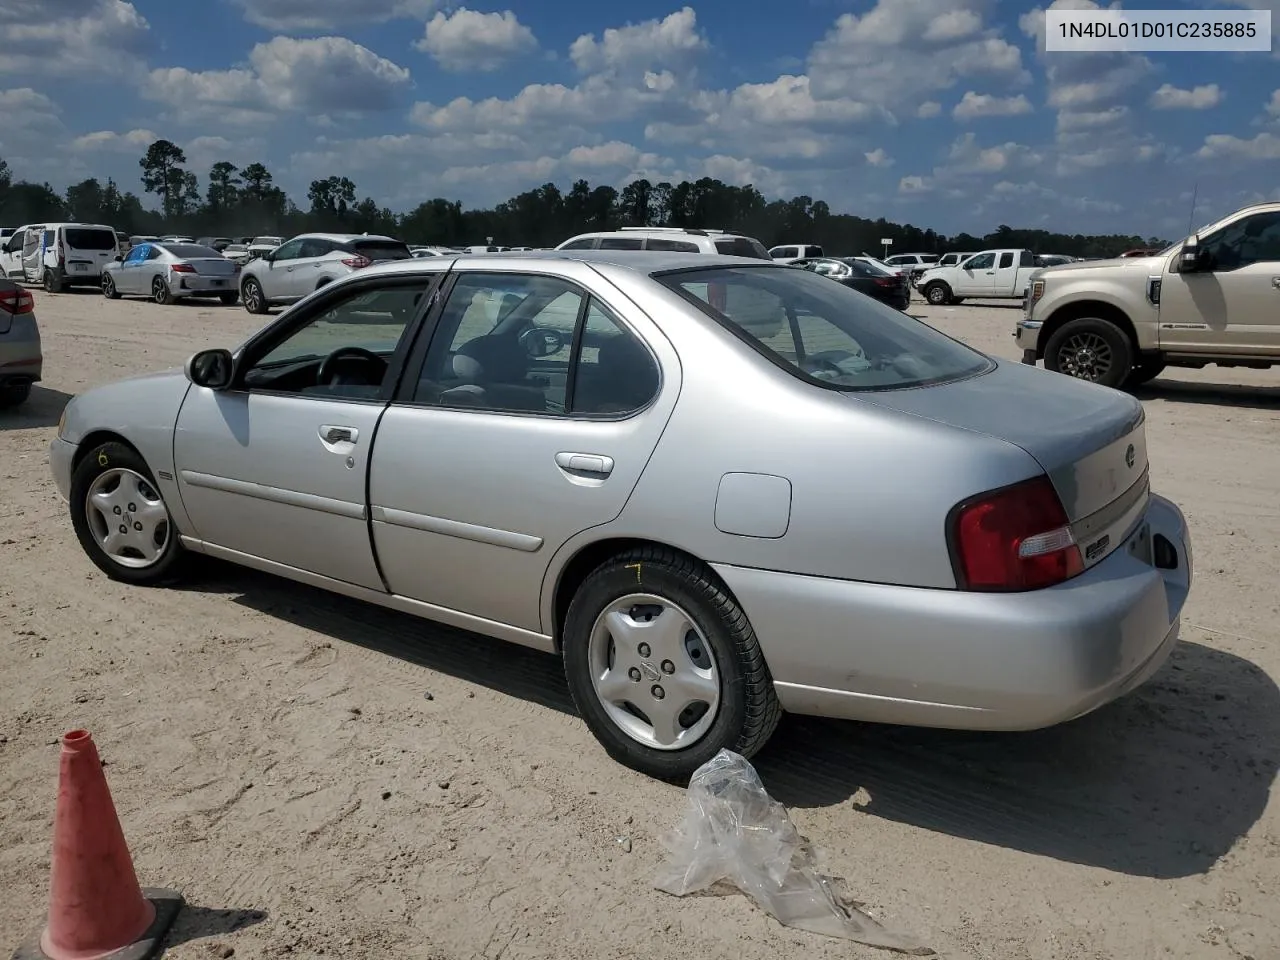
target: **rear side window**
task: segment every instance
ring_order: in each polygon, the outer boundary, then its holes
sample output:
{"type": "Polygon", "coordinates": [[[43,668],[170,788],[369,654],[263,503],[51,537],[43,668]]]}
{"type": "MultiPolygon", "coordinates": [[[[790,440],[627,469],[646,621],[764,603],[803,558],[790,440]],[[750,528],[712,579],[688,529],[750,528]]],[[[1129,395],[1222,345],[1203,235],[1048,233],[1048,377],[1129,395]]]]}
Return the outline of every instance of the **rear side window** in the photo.
{"type": "Polygon", "coordinates": [[[802,255],[809,257],[824,257],[825,255],[822,246],[810,245],[803,249],[802,255]]]}
{"type": "Polygon", "coordinates": [[[372,261],[388,261],[408,259],[412,259],[412,254],[406,243],[388,240],[357,240],[352,242],[351,246],[354,251],[372,261]]]}
{"type": "Polygon", "coordinates": [[[717,252],[723,255],[745,257],[767,260],[772,260],[768,252],[759,241],[744,237],[734,237],[736,238],[716,239],[715,244],[717,252]]]}
{"type": "Polygon", "coordinates": [[[45,248],[49,248],[53,246],[55,242],[55,230],[45,230],[43,236],[43,244],[45,248]]]}
{"type": "Polygon", "coordinates": [[[696,244],[688,241],[676,240],[665,238],[649,238],[645,245],[646,249],[652,251],[697,253],[701,250],[696,244]]]}
{"type": "Polygon", "coordinates": [[[80,250],[109,251],[116,249],[118,241],[113,231],[78,228],[66,228],[65,233],[65,243],[70,248],[80,250]]]}
{"type": "Polygon", "coordinates": [[[317,238],[304,238],[300,246],[298,255],[299,259],[320,257],[324,256],[334,250],[336,246],[333,242],[317,238]]]}
{"type": "Polygon", "coordinates": [[[801,378],[829,388],[850,391],[873,391],[923,386],[960,379],[990,370],[992,362],[984,355],[897,311],[807,270],[746,266],[676,271],[653,275],[659,281],[741,338],[776,365],[801,378]]]}
{"type": "Polygon", "coordinates": [[[1009,251],[1001,253],[998,267],[1001,269],[1008,268],[1013,266],[1014,256],[1013,252],[1009,251]]]}
{"type": "Polygon", "coordinates": [[[600,241],[599,249],[606,250],[641,250],[643,246],[643,239],[636,237],[602,237],[600,241]]]}
{"type": "Polygon", "coordinates": [[[185,259],[217,258],[222,255],[210,247],[198,244],[164,244],[163,248],[178,258],[185,259]]]}

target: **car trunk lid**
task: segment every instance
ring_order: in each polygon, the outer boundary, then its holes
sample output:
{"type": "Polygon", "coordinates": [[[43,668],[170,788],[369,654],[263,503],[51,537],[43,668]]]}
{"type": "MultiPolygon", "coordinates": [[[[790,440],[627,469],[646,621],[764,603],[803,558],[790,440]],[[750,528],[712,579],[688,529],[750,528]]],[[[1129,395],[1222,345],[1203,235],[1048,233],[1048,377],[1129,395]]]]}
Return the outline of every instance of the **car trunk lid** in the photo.
{"type": "Polygon", "coordinates": [[[237,265],[232,261],[224,257],[216,258],[194,258],[186,260],[196,271],[200,276],[219,277],[229,277],[235,273],[237,265]]]}
{"type": "Polygon", "coordinates": [[[1148,494],[1145,416],[1141,403],[1125,393],[1008,361],[1001,361],[988,373],[957,382],[913,389],[851,395],[857,399],[1012,443],[1026,451],[1043,467],[1059,496],[1090,564],[1105,557],[1146,507],[1148,494]]]}

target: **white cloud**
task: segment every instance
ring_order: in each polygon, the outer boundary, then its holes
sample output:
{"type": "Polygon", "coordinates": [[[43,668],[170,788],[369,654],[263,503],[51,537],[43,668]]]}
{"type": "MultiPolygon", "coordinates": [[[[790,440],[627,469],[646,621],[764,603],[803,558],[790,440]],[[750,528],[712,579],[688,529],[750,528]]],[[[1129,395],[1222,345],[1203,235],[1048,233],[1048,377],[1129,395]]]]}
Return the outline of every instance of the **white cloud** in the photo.
{"type": "Polygon", "coordinates": [[[1280,137],[1268,132],[1261,132],[1251,139],[1245,139],[1230,135],[1218,134],[1207,136],[1201,148],[1197,151],[1196,156],[1204,160],[1220,160],[1273,161],[1280,160],[1280,137]]]}
{"type": "Polygon", "coordinates": [[[1151,95],[1150,104],[1153,108],[1165,110],[1172,109],[1199,110],[1209,109],[1220,104],[1225,97],[1217,83],[1198,86],[1188,89],[1179,88],[1169,83],[1164,83],[1151,95]]]}
{"type": "Polygon", "coordinates": [[[55,76],[99,74],[120,76],[141,68],[141,57],[150,50],[153,40],[148,22],[131,3],[120,0],[62,0],[56,4],[49,0],[5,0],[0,6],[0,34],[3,38],[4,51],[0,58],[0,74],[9,73],[38,77],[42,80],[55,76]]]}
{"type": "Polygon", "coordinates": [[[415,43],[416,48],[429,54],[444,69],[457,72],[471,71],[488,72],[496,71],[509,61],[537,49],[537,41],[530,28],[520,23],[515,13],[508,10],[501,13],[481,13],[462,7],[448,15],[440,11],[426,25],[424,37],[415,43]]]}
{"type": "Polygon", "coordinates": [[[636,24],[629,23],[623,27],[606,29],[598,41],[593,34],[582,34],[570,45],[569,54],[574,64],[584,73],[633,68],[651,69],[656,66],[675,67],[685,66],[708,48],[709,44],[697,27],[696,14],[692,7],[687,6],[661,19],[652,19],[636,24]]]}
{"type": "Polygon", "coordinates": [[[917,118],[926,119],[936,117],[940,115],[942,111],[942,105],[935,101],[925,101],[919,105],[916,111],[917,118]]]}
{"type": "Polygon", "coordinates": [[[1276,89],[1272,94],[1270,99],[1265,108],[1268,115],[1275,118],[1280,118],[1280,89],[1276,89]]]}
{"type": "Polygon", "coordinates": [[[954,87],[963,77],[985,76],[1008,85],[1028,82],[1030,77],[1023,67],[1020,49],[1003,38],[998,29],[984,26],[984,15],[994,4],[994,0],[879,0],[872,9],[860,16],[848,13],[841,15],[826,36],[814,46],[809,57],[809,73],[816,97],[857,97],[895,109],[903,107],[916,111],[931,94],[954,87]]]}
{"type": "Polygon", "coordinates": [[[383,22],[394,19],[426,19],[440,4],[435,0],[233,0],[244,10],[246,21],[271,31],[322,31],[331,30],[341,25],[383,22]]]}
{"type": "Polygon", "coordinates": [[[934,189],[934,184],[928,179],[918,175],[904,176],[900,179],[898,187],[899,192],[905,194],[918,194],[930,192],[934,189]]]}
{"type": "Polygon", "coordinates": [[[954,141],[949,151],[947,164],[935,170],[935,179],[943,179],[950,175],[993,174],[1016,168],[1034,166],[1040,162],[1041,156],[1026,145],[1010,142],[990,147],[982,147],[977,141],[975,134],[969,132],[954,141]]]}
{"type": "Polygon", "coordinates": [[[864,152],[864,157],[869,165],[879,168],[886,168],[891,167],[894,163],[893,158],[882,148],[877,148],[871,151],[864,152]]]}
{"type": "Polygon", "coordinates": [[[117,151],[128,153],[142,153],[161,136],[146,128],[136,128],[123,133],[107,130],[96,131],[76,137],[71,142],[71,149],[82,152],[117,151]]]}
{"type": "Polygon", "coordinates": [[[1020,94],[1010,97],[1000,97],[968,91],[952,110],[952,116],[958,120],[968,120],[992,117],[1009,117],[1028,114],[1034,111],[1032,105],[1025,95],[1020,94]]]}
{"type": "Polygon", "coordinates": [[[195,72],[181,66],[151,70],[143,95],[178,108],[174,119],[203,123],[211,119],[228,123],[271,122],[278,112],[334,113],[383,110],[393,105],[399,92],[409,87],[410,71],[343,37],[294,38],[278,37],[251,49],[249,67],[195,72]]]}

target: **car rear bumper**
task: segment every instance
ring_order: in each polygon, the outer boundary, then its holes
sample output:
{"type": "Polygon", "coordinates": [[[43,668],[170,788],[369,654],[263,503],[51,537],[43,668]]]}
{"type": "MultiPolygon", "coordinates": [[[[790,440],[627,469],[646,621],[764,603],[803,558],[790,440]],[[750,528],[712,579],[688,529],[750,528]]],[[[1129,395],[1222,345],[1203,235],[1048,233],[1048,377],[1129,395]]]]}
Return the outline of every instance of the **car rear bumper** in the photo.
{"type": "Polygon", "coordinates": [[[29,383],[41,380],[43,362],[41,341],[37,324],[31,314],[21,314],[12,318],[9,328],[0,335],[0,385],[29,383]]]}
{"type": "Polygon", "coordinates": [[[69,500],[73,460],[77,445],[56,436],[50,443],[49,454],[51,472],[58,492],[64,502],[69,500]]]}
{"type": "Polygon", "coordinates": [[[215,277],[187,274],[178,274],[174,276],[176,282],[171,283],[171,290],[177,295],[195,296],[202,295],[217,295],[229,293],[238,293],[239,276],[235,275],[230,275],[215,277]]]}
{"type": "Polygon", "coordinates": [[[758,636],[783,707],[790,712],[905,725],[966,729],[1023,730],[1050,726],[1083,715],[1133,690],[1158,670],[1177,643],[1180,614],[1192,581],[1190,542],[1184,518],[1174,503],[1153,495],[1144,517],[1124,544],[1103,561],[1067,583],[1042,591],[1001,594],[923,589],[832,580],[723,565],[714,567],[743,606],[758,636]],[[1175,569],[1160,569],[1133,551],[1143,530],[1168,542],[1176,559],[1175,569]]]}

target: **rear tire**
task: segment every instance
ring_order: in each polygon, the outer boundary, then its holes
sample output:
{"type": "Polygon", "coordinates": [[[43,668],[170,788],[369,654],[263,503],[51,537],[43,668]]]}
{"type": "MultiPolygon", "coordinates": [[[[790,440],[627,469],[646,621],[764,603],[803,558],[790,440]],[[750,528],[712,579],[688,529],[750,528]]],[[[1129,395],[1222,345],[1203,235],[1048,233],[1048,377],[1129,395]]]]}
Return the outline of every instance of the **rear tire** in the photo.
{"type": "Polygon", "coordinates": [[[157,276],[153,281],[152,286],[152,298],[157,304],[164,305],[170,305],[176,302],[176,299],[173,295],[169,286],[162,277],[157,276]]]}
{"type": "Polygon", "coordinates": [[[952,292],[950,288],[946,283],[939,281],[931,281],[924,287],[923,291],[926,301],[935,306],[949,304],[952,300],[952,292]]]}
{"type": "Polygon", "coordinates": [[[46,292],[53,293],[64,293],[67,287],[65,280],[57,275],[53,270],[46,269],[43,276],[43,285],[46,292]]]}
{"type": "Polygon", "coordinates": [[[1115,323],[1097,318],[1080,318],[1067,322],[1050,337],[1045,347],[1044,360],[1046,369],[1112,388],[1119,388],[1127,382],[1133,369],[1133,349],[1128,337],[1115,323]]]}
{"type": "Polygon", "coordinates": [[[743,610],[703,564],[664,548],[647,547],[620,554],[591,573],[574,594],[565,622],[562,643],[566,680],[580,715],[613,760],[647,775],[667,781],[686,783],[694,771],[724,747],[749,758],[763,747],[776,727],[782,713],[759,643],[743,610]],[[669,616],[673,629],[663,632],[656,626],[669,616]],[[670,726],[663,727],[664,705],[670,726]]]}

